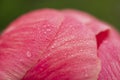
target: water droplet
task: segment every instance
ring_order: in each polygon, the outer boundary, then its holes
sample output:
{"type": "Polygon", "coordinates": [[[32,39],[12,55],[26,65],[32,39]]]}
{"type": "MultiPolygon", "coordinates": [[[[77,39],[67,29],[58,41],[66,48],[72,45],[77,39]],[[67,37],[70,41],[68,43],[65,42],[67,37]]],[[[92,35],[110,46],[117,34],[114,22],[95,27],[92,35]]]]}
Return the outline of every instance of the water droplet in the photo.
{"type": "Polygon", "coordinates": [[[80,52],[83,52],[83,49],[80,49],[80,52]]]}
{"type": "Polygon", "coordinates": [[[71,55],[69,56],[74,57],[76,55],[71,55]]]}
{"type": "Polygon", "coordinates": [[[88,75],[89,74],[85,73],[85,77],[88,77],[88,75]]]}
{"type": "Polygon", "coordinates": [[[86,67],[84,67],[85,71],[84,72],[84,76],[87,77],[88,77],[88,72],[86,67]]]}
{"type": "Polygon", "coordinates": [[[90,43],[86,42],[87,45],[90,43]]]}
{"type": "Polygon", "coordinates": [[[26,57],[31,57],[32,56],[30,52],[28,50],[26,54],[28,56],[26,57]]]}
{"type": "Polygon", "coordinates": [[[45,34],[48,32],[44,31],[45,34]]]}
{"type": "Polygon", "coordinates": [[[24,60],[22,59],[18,60],[21,62],[24,60]]]}
{"type": "Polygon", "coordinates": [[[47,31],[51,31],[51,29],[47,29],[47,31]]]}
{"type": "Polygon", "coordinates": [[[51,48],[54,48],[54,46],[51,46],[51,48]]]}

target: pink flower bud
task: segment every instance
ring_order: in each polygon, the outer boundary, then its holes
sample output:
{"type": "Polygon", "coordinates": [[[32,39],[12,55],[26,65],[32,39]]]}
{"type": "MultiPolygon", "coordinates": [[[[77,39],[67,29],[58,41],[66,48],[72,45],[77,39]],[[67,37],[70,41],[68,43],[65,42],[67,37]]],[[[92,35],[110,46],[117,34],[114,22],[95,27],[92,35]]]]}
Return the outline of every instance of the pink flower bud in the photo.
{"type": "Polygon", "coordinates": [[[116,30],[112,27],[106,23],[105,23],[86,13],[78,11],[70,10],[64,10],[60,11],[49,9],[43,9],[41,10],[37,10],[26,14],[17,19],[9,25],[7,29],[1,34],[0,39],[0,80],[120,80],[120,37],[116,30]]]}

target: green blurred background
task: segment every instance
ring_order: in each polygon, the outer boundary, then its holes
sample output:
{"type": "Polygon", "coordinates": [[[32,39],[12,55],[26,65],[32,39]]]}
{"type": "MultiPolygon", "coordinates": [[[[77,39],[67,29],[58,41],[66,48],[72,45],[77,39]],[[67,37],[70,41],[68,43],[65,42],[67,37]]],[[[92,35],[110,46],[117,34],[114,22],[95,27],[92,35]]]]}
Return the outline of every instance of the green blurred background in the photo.
{"type": "Polygon", "coordinates": [[[20,16],[20,15],[32,10],[42,8],[52,8],[61,9],[70,8],[82,10],[88,12],[93,15],[104,21],[105,21],[113,25],[114,26],[120,31],[120,0],[0,0],[0,31],[1,31],[11,22],[19,16],[20,16]]]}

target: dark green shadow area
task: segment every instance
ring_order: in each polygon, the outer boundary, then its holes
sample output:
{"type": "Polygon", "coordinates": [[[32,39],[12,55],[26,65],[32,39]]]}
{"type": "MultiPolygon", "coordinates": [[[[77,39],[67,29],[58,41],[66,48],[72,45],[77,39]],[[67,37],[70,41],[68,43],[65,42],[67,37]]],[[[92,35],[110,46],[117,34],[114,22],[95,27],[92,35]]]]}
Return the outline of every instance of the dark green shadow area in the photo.
{"type": "Polygon", "coordinates": [[[64,9],[69,8],[81,10],[85,11],[97,17],[102,20],[107,22],[113,25],[119,30],[120,30],[120,0],[0,0],[0,31],[1,31],[11,22],[19,16],[29,11],[36,9],[45,8],[49,8],[64,9]]]}

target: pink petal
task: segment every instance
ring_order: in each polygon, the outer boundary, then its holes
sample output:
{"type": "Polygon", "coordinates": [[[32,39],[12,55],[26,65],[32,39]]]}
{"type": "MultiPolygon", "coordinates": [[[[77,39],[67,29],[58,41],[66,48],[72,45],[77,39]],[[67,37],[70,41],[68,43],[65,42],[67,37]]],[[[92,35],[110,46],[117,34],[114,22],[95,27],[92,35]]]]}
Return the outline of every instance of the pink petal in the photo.
{"type": "Polygon", "coordinates": [[[109,29],[109,27],[105,25],[107,25],[107,24],[103,22],[100,21],[91,15],[81,11],[71,10],[63,10],[62,12],[67,15],[69,15],[73,17],[78,20],[78,21],[82,23],[92,30],[96,35],[103,31],[105,31],[109,29]]]}
{"type": "Polygon", "coordinates": [[[11,24],[9,28],[7,28],[1,36],[0,43],[0,80],[8,80],[6,79],[13,80],[20,80],[31,67],[35,64],[36,64],[40,56],[45,52],[47,48],[50,44],[54,38],[64,17],[58,12],[53,10],[40,10],[30,13],[27,14],[21,17],[11,24]],[[40,18],[40,20],[38,20],[36,20],[37,16],[36,14],[39,14],[39,13],[43,15],[42,16],[41,15],[38,16],[38,19],[40,18]],[[16,27],[11,30],[8,30],[12,27],[16,27]],[[41,17],[42,17],[42,21],[41,18],[41,17]],[[49,11],[49,15],[48,13],[49,11]],[[52,16],[52,20],[51,18],[52,16]],[[56,19],[57,18],[59,19],[56,19]],[[21,23],[22,22],[24,23],[21,23]]]}
{"type": "Polygon", "coordinates": [[[9,25],[7,30],[5,30],[5,33],[9,32],[13,30],[15,29],[13,28],[21,28],[18,26],[20,26],[24,25],[38,22],[48,20],[46,21],[50,20],[48,21],[53,24],[55,26],[60,26],[61,22],[64,18],[65,17],[61,16],[62,14],[55,10],[49,9],[43,9],[39,10],[36,10],[23,15],[22,16],[18,18],[9,25]]]}
{"type": "Polygon", "coordinates": [[[22,80],[97,80],[99,71],[100,71],[100,63],[98,58],[97,57],[97,49],[95,36],[93,32],[76,20],[69,16],[64,15],[66,16],[66,17],[61,26],[56,36],[54,41],[44,54],[46,54],[46,57],[42,59],[40,59],[38,63],[30,70],[28,72],[24,77],[22,80]]]}
{"type": "Polygon", "coordinates": [[[62,12],[73,17],[84,24],[92,29],[92,30],[96,35],[96,37],[98,45],[98,57],[100,58],[102,65],[102,67],[98,80],[120,80],[120,38],[118,33],[109,25],[105,23],[98,20],[90,15],[86,13],[77,11],[70,10],[66,10],[62,12]]]}
{"type": "Polygon", "coordinates": [[[117,35],[119,34],[116,34],[112,29],[111,31],[110,29],[109,34],[108,36],[100,46],[98,50],[98,55],[101,60],[102,64],[102,69],[99,76],[98,80],[120,80],[120,39],[117,35]]]}
{"type": "Polygon", "coordinates": [[[8,79],[13,80],[19,80],[24,76],[23,80],[33,80],[37,79],[56,80],[67,80],[65,79],[73,80],[77,80],[75,79],[82,80],[95,80],[98,78],[98,74],[100,70],[100,62],[97,56],[97,46],[95,36],[93,32],[88,28],[86,27],[75,19],[74,20],[71,16],[63,15],[59,12],[52,10],[47,9],[49,10],[38,10],[27,14],[22,16],[12,23],[11,24],[7,30],[5,30],[1,37],[0,42],[0,60],[1,58],[0,65],[0,77],[1,75],[0,80],[4,80],[8,79]]]}

